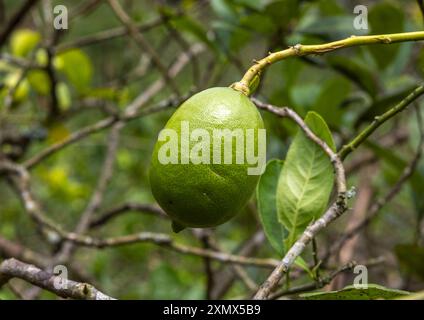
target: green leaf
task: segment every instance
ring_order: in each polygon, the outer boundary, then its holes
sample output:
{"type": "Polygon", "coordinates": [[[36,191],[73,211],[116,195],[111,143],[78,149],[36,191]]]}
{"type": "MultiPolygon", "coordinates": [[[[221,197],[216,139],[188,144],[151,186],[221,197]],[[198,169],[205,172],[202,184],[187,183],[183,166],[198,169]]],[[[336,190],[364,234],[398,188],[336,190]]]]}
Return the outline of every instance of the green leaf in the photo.
{"type": "MultiPolygon", "coordinates": [[[[312,109],[315,104],[315,102],[320,94],[321,88],[319,84],[315,83],[304,83],[301,85],[295,85],[290,88],[289,96],[297,111],[302,111],[305,109],[312,109]]],[[[298,80],[299,83],[302,80],[298,80]]]]}
{"type": "MultiPolygon", "coordinates": [[[[333,180],[334,174],[330,160],[325,152],[315,143],[306,137],[303,131],[299,129],[290,147],[282,170],[279,178],[277,192],[277,207],[279,220],[289,232],[289,236],[286,240],[286,246],[289,247],[296,241],[298,237],[313,220],[318,218],[326,208],[333,185],[333,180]]],[[[321,116],[314,112],[309,112],[305,118],[305,122],[314,133],[329,145],[334,151],[335,147],[330,130],[321,116]]]]}
{"type": "Polygon", "coordinates": [[[238,19],[238,13],[234,3],[231,2],[233,1],[223,0],[212,0],[210,4],[212,9],[216,14],[218,16],[222,19],[231,22],[236,22],[238,19]]]}
{"type": "Polygon", "coordinates": [[[372,71],[367,68],[363,65],[353,60],[343,56],[330,56],[327,60],[330,65],[335,69],[339,71],[348,78],[358,85],[361,89],[365,91],[373,98],[378,92],[378,88],[376,78],[372,71]]]}
{"type": "Polygon", "coordinates": [[[319,1],[318,2],[318,6],[321,14],[326,16],[341,15],[345,13],[345,11],[342,6],[341,3],[336,0],[321,0],[319,1]]]}
{"type": "Polygon", "coordinates": [[[419,50],[418,63],[418,70],[423,78],[424,74],[424,47],[423,47],[419,50]]]}
{"type": "Polygon", "coordinates": [[[41,39],[41,35],[37,32],[27,29],[22,29],[16,31],[12,34],[10,42],[11,50],[12,54],[20,57],[24,57],[28,55],[37,45],[41,39]]]}
{"type": "Polygon", "coordinates": [[[313,110],[322,115],[326,120],[329,124],[337,127],[340,124],[340,120],[342,116],[342,112],[341,105],[348,95],[351,87],[350,82],[343,78],[339,76],[329,80],[325,82],[323,86],[320,94],[314,104],[313,110]]]}
{"type": "Polygon", "coordinates": [[[244,28],[236,26],[227,22],[223,21],[216,21],[211,24],[216,35],[217,42],[220,47],[221,51],[225,52],[226,54],[233,53],[233,54],[249,42],[252,36],[252,33],[244,28]]]}
{"type": "Polygon", "coordinates": [[[274,23],[283,28],[288,25],[291,20],[296,18],[299,14],[299,5],[298,0],[284,0],[280,1],[276,1],[272,2],[266,6],[264,11],[266,16],[270,17],[274,22],[274,23]]]}
{"type": "Polygon", "coordinates": [[[257,32],[261,33],[265,35],[271,35],[276,29],[276,25],[275,25],[270,17],[264,14],[256,13],[245,16],[240,19],[240,25],[245,28],[252,31],[253,32],[257,32]]]}
{"type": "MultiPolygon", "coordinates": [[[[372,7],[369,13],[369,23],[371,30],[371,34],[381,34],[398,33],[403,31],[404,17],[402,10],[397,6],[389,2],[382,2],[384,3],[379,3],[372,7]]],[[[370,46],[368,49],[373,56],[378,66],[382,69],[386,68],[393,60],[395,58],[400,46],[399,44],[393,44],[389,45],[370,46]]]]}
{"type": "Polygon", "coordinates": [[[54,63],[55,67],[66,75],[70,83],[74,86],[78,93],[83,94],[89,88],[91,84],[93,71],[93,67],[90,59],[82,50],[76,49],[71,49],[73,50],[66,51],[56,56],[54,63]]]}
{"type": "Polygon", "coordinates": [[[356,288],[352,285],[346,287],[338,291],[318,292],[308,293],[302,294],[299,296],[308,300],[364,300],[387,299],[393,299],[400,296],[404,296],[410,293],[406,291],[387,288],[376,284],[368,284],[367,288],[356,288]]]}
{"type": "Polygon", "coordinates": [[[171,23],[177,30],[185,32],[190,34],[199,41],[203,42],[207,46],[216,54],[220,54],[218,48],[214,41],[211,41],[207,35],[207,30],[200,23],[193,19],[187,16],[183,16],[181,17],[175,18],[171,20],[171,23]]]}
{"type": "Polygon", "coordinates": [[[424,247],[412,244],[402,244],[395,247],[395,253],[399,261],[401,266],[408,274],[412,274],[417,276],[424,281],[424,247]]]}
{"type": "Polygon", "coordinates": [[[282,256],[285,253],[283,241],[287,234],[287,232],[278,220],[276,202],[276,193],[279,175],[283,166],[283,161],[281,160],[273,159],[268,162],[265,172],[261,176],[256,190],[259,216],[266,236],[272,247],[282,256]]]}
{"type": "Polygon", "coordinates": [[[295,261],[294,264],[301,268],[302,269],[313,279],[315,278],[315,276],[313,272],[309,267],[305,260],[300,256],[298,256],[295,261]]]}
{"type": "Polygon", "coordinates": [[[299,24],[294,32],[308,35],[324,37],[329,40],[336,39],[344,38],[348,37],[352,35],[364,35],[366,30],[356,30],[353,25],[352,21],[353,21],[352,15],[346,15],[342,16],[337,16],[321,17],[317,16],[305,21],[307,22],[303,24],[299,24]]]}

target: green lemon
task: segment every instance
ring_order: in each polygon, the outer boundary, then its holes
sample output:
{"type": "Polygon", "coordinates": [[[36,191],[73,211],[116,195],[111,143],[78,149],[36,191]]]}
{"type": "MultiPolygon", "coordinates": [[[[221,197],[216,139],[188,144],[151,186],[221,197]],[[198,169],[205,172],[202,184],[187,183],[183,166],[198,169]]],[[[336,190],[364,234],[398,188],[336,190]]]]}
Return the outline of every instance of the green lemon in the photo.
{"type": "Polygon", "coordinates": [[[252,167],[252,161],[248,161],[247,152],[248,145],[254,149],[259,157],[259,130],[265,137],[263,120],[253,103],[243,94],[231,88],[220,87],[208,89],[196,94],[182,104],[169,120],[159,136],[152,157],[150,171],[150,181],[152,192],[158,203],[173,220],[173,229],[177,232],[185,227],[193,227],[200,228],[220,225],[235,216],[245,205],[255,189],[259,176],[258,174],[249,174],[247,169],[252,167]],[[232,133],[222,137],[223,132],[232,133]],[[166,135],[161,138],[161,134],[166,131],[166,135]],[[250,130],[250,139],[247,137],[250,130]]]}

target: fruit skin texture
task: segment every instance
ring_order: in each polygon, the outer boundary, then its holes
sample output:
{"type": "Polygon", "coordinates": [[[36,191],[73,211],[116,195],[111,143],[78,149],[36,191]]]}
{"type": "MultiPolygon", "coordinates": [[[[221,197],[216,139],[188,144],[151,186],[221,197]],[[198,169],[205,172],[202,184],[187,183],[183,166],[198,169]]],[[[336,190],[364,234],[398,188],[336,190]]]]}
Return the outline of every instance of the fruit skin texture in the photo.
{"type": "MultiPolygon", "coordinates": [[[[166,141],[157,141],[152,157],[150,171],[150,181],[152,192],[158,203],[174,221],[174,225],[180,225],[186,227],[211,227],[219,225],[234,217],[244,206],[251,196],[259,179],[259,175],[247,175],[248,166],[246,159],[244,164],[235,164],[235,144],[233,140],[233,161],[229,164],[214,164],[211,157],[211,164],[180,164],[161,164],[158,159],[158,150],[166,141]]],[[[180,140],[181,134],[181,121],[188,121],[190,126],[190,132],[197,128],[206,129],[209,133],[212,142],[212,129],[242,129],[245,134],[245,129],[255,129],[255,150],[257,150],[257,131],[264,128],[263,120],[253,103],[243,94],[230,88],[217,87],[208,89],[196,94],[182,104],[169,120],[164,128],[176,130],[180,140]]],[[[190,150],[196,142],[190,141],[190,150]]],[[[211,144],[210,151],[214,150],[211,144]]]]}

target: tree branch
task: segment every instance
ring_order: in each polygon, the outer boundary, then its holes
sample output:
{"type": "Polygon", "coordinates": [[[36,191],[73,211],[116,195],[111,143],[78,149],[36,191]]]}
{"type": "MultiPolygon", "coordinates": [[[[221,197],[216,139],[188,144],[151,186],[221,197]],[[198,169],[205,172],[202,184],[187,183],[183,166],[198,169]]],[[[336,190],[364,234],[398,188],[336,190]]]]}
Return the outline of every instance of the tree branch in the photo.
{"type": "Polygon", "coordinates": [[[304,56],[310,54],[322,54],[336,50],[355,46],[377,44],[389,44],[401,42],[424,40],[424,31],[414,32],[378,35],[360,36],[352,36],[348,38],[324,44],[312,45],[304,45],[298,44],[282,51],[271,53],[266,57],[258,61],[255,61],[255,64],[249,68],[240,81],[233,84],[232,87],[236,90],[240,91],[249,96],[251,94],[249,87],[252,81],[256,76],[260,75],[261,71],[269,65],[289,57],[298,56],[304,56]]]}
{"type": "Polygon", "coordinates": [[[342,160],[354,150],[362,143],[378,128],[384,123],[388,120],[404,110],[413,102],[424,93],[424,85],[421,85],[416,88],[406,97],[403,100],[383,114],[375,117],[373,122],[368,126],[349,143],[343,146],[339,151],[339,155],[342,160]]]}
{"type": "Polygon", "coordinates": [[[83,300],[115,300],[115,299],[101,292],[91,285],[86,283],[80,283],[60,277],[42,270],[32,265],[24,263],[12,258],[4,261],[0,265],[0,287],[7,283],[11,278],[18,278],[26,281],[34,285],[49,291],[63,298],[69,298],[83,300]]]}
{"type": "Polygon", "coordinates": [[[21,200],[27,212],[35,222],[55,232],[61,239],[73,242],[77,245],[94,248],[101,248],[121,246],[137,243],[151,243],[184,254],[210,258],[225,263],[231,263],[255,266],[258,267],[272,268],[278,265],[278,260],[272,259],[264,259],[239,256],[185,245],[176,243],[169,235],[165,234],[149,232],[140,232],[135,234],[106,238],[97,238],[66,231],[52,220],[44,215],[40,205],[32,193],[30,186],[30,176],[28,171],[23,166],[6,161],[0,162],[0,172],[5,171],[12,174],[12,181],[17,189],[21,200]]]}
{"type": "Polygon", "coordinates": [[[324,260],[326,260],[333,254],[341,249],[346,242],[354,236],[361,230],[367,226],[385,205],[387,205],[401,190],[404,185],[411,177],[414,173],[422,156],[424,144],[424,130],[420,112],[417,108],[416,110],[417,114],[418,127],[420,132],[420,139],[414,156],[408,165],[404,169],[398,180],[384,197],[374,202],[369,209],[369,215],[344,234],[340,239],[331,246],[324,260]]]}
{"type": "MultiPolygon", "coordinates": [[[[65,139],[50,146],[26,161],[25,160],[24,166],[29,170],[46,158],[67,146],[80,140],[87,136],[110,127],[119,121],[127,122],[149,114],[161,111],[170,107],[178,106],[183,101],[187,99],[192,93],[179,97],[173,97],[166,99],[147,109],[140,111],[141,107],[145,106],[153,96],[163,89],[165,83],[164,83],[163,79],[159,79],[150,86],[138,96],[126,107],[123,115],[119,116],[118,115],[109,117],[101,120],[91,125],[85,127],[73,133],[65,139]]],[[[190,60],[187,53],[182,53],[171,67],[169,73],[174,78],[184,67],[190,60]]],[[[204,47],[201,45],[193,45],[191,49],[192,54],[198,54],[204,51],[204,47]]]]}
{"type": "Polygon", "coordinates": [[[143,204],[128,202],[130,203],[125,203],[116,207],[106,211],[97,218],[93,218],[90,223],[90,228],[96,228],[106,223],[110,220],[113,219],[122,214],[129,211],[134,211],[153,214],[159,217],[164,218],[168,218],[164,211],[157,206],[149,204],[143,204]]]}
{"type": "MultiPolygon", "coordinates": [[[[73,40],[64,43],[59,45],[55,48],[55,52],[60,53],[72,49],[76,47],[80,48],[86,46],[97,44],[102,42],[111,40],[120,37],[128,35],[129,31],[127,27],[123,26],[102,31],[73,40]]],[[[164,19],[170,19],[173,17],[161,16],[161,17],[146,23],[136,25],[137,31],[143,33],[162,25],[165,22],[164,19]]],[[[178,16],[178,13],[175,14],[178,16]]]]}
{"type": "Polygon", "coordinates": [[[163,64],[159,55],[140,32],[126,12],[123,9],[117,0],[108,0],[108,2],[113,11],[118,18],[126,27],[129,31],[131,36],[142,49],[148,52],[152,59],[154,63],[162,74],[165,79],[167,84],[170,86],[174,93],[178,96],[180,95],[179,90],[176,84],[170,76],[167,69],[163,64]]]}
{"type": "Polygon", "coordinates": [[[19,9],[12,17],[9,21],[8,23],[0,34],[0,47],[2,47],[5,43],[10,35],[30,10],[38,1],[39,0],[26,0],[25,2],[19,9]]]}
{"type": "MultiPolygon", "coordinates": [[[[125,122],[116,122],[113,126],[109,135],[107,151],[97,184],[97,185],[87,205],[80,218],[77,226],[73,232],[80,234],[85,232],[89,227],[92,216],[99,208],[103,200],[104,194],[111,178],[112,178],[114,165],[117,151],[119,144],[119,140],[120,132],[125,122]]],[[[59,253],[57,255],[59,261],[68,261],[74,249],[74,244],[71,242],[65,242],[59,253]]]]}

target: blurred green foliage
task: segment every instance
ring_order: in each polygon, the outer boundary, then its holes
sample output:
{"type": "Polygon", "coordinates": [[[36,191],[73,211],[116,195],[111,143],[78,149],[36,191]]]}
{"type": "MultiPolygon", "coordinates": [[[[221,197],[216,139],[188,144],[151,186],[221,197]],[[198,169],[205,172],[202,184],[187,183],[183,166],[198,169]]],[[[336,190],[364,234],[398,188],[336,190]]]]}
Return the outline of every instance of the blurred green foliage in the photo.
{"type": "MultiPolygon", "coordinates": [[[[207,48],[174,78],[182,93],[214,86],[227,86],[240,79],[254,59],[298,43],[307,44],[320,43],[355,35],[422,30],[423,19],[415,0],[395,1],[361,1],[369,10],[369,30],[354,30],[353,1],[317,0],[248,0],[170,1],[122,1],[135,23],[143,25],[164,16],[168,17],[170,24],[188,44],[201,43],[207,48]],[[200,76],[196,76],[195,63],[200,68],[200,76]]],[[[23,77],[12,98],[12,104],[6,115],[1,114],[0,131],[35,136],[38,131],[44,133],[32,142],[18,161],[27,159],[78,130],[107,116],[110,109],[118,112],[162,76],[149,61],[148,55],[127,35],[92,44],[55,52],[52,58],[57,81],[56,94],[58,99],[59,115],[51,122],[46,121],[50,97],[51,86],[46,69],[40,68],[22,75],[22,68],[2,59],[0,63],[0,113],[4,108],[4,102],[10,89],[23,77]]],[[[310,111],[318,112],[331,128],[337,147],[352,137],[376,115],[388,110],[422,80],[424,73],[424,51],[421,43],[352,48],[324,55],[290,59],[274,65],[266,70],[257,89],[257,97],[276,105],[291,107],[303,117],[310,111]]],[[[138,244],[108,249],[79,248],[73,260],[93,278],[94,284],[110,295],[126,299],[197,299],[205,297],[206,272],[201,258],[183,255],[149,244],[138,244]]],[[[70,231],[74,228],[96,185],[106,152],[108,135],[101,131],[67,147],[44,161],[32,170],[32,187],[49,216],[70,231]]],[[[108,186],[100,212],[127,202],[154,203],[147,176],[151,152],[158,133],[173,111],[168,110],[131,121],[122,131],[113,178],[108,186]]],[[[422,164],[408,185],[390,205],[385,207],[367,230],[365,240],[370,247],[357,255],[363,261],[378,255],[394,255],[394,245],[407,242],[422,254],[422,240],[416,232],[424,213],[422,194],[424,183],[424,168],[422,164]]],[[[374,187],[374,197],[383,196],[411,159],[417,143],[416,117],[412,108],[402,116],[384,125],[367,144],[359,149],[357,158],[370,151],[377,157],[376,173],[369,181],[374,187]],[[381,140],[400,131],[410,133],[410,139],[393,147],[383,146],[381,140]]],[[[44,254],[53,254],[56,243],[47,243],[25,212],[6,180],[0,179],[0,235],[44,254]]],[[[51,28],[47,23],[41,6],[37,6],[13,34],[1,53],[45,66],[48,62],[47,52],[43,49],[51,28]]],[[[121,26],[108,5],[102,2],[94,10],[70,20],[69,30],[59,38],[57,48],[86,36],[121,26]]],[[[253,199],[251,206],[233,220],[215,229],[215,238],[226,252],[235,252],[260,226],[253,199]]],[[[132,212],[119,217],[91,233],[100,237],[147,231],[171,233],[169,222],[153,216],[132,212]]],[[[268,134],[268,159],[283,159],[296,132],[295,125],[269,114],[263,114],[268,134]]],[[[142,33],[158,52],[164,64],[169,67],[184,49],[163,23],[142,33]]],[[[401,277],[397,265],[389,264],[383,273],[370,271],[373,282],[392,286],[401,277]]],[[[324,249],[343,231],[348,218],[344,218],[317,240],[324,249]]],[[[237,281],[226,294],[224,298],[242,298],[250,295],[243,283],[237,281]]],[[[171,237],[182,243],[203,246],[189,231],[171,237]]],[[[259,257],[281,258],[266,241],[255,255],[259,257]]],[[[248,266],[247,273],[259,284],[270,271],[248,266]]],[[[66,1],[53,0],[51,5],[64,4],[70,11],[83,5],[84,1],[66,1]]],[[[166,87],[150,101],[150,105],[169,97],[173,91],[166,87]]],[[[8,15],[19,7],[20,1],[5,0],[8,15]]],[[[396,247],[403,266],[409,264],[405,251],[408,247],[396,247]]],[[[358,178],[358,171],[349,174],[349,185],[356,185],[358,178]]],[[[7,289],[0,292],[1,300],[15,297],[7,289]]],[[[212,265],[217,271],[230,266],[213,261],[212,265]]],[[[2,153],[8,153],[12,147],[5,143],[0,145],[2,153]]],[[[414,277],[413,289],[422,288],[423,283],[414,277]]],[[[309,249],[303,257],[310,265],[312,261],[309,249]]],[[[302,283],[311,280],[307,274],[296,281],[302,283]]],[[[408,272],[406,267],[401,270],[413,278],[418,272],[408,272]]],[[[43,293],[40,298],[53,298],[49,293],[43,293]]],[[[411,269],[417,265],[413,260],[411,269]]]]}

